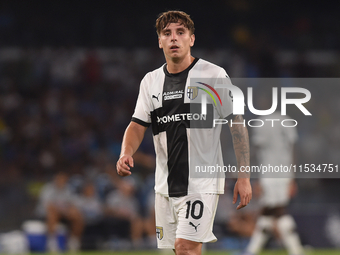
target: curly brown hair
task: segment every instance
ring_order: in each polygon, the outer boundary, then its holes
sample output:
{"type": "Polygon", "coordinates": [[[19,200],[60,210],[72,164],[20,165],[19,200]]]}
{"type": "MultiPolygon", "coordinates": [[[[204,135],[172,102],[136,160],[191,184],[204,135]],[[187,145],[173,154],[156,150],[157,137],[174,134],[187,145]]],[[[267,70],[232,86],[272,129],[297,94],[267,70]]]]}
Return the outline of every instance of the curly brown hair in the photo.
{"type": "Polygon", "coordinates": [[[159,15],[156,21],[156,25],[155,25],[158,36],[160,35],[161,31],[165,28],[171,23],[177,23],[179,22],[185,26],[190,32],[190,34],[194,34],[194,23],[188,14],[182,11],[175,11],[170,11],[164,12],[160,14],[159,15]]]}

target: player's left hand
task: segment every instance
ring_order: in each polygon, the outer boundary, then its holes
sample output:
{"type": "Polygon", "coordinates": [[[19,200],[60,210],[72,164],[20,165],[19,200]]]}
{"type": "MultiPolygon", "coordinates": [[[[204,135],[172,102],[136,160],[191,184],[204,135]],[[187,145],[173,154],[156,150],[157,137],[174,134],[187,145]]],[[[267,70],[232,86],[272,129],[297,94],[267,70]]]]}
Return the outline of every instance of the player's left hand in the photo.
{"type": "Polygon", "coordinates": [[[234,188],[233,203],[234,205],[237,201],[238,193],[240,196],[240,202],[236,209],[238,210],[246,206],[250,201],[252,197],[252,190],[249,178],[239,178],[236,182],[234,188]]]}

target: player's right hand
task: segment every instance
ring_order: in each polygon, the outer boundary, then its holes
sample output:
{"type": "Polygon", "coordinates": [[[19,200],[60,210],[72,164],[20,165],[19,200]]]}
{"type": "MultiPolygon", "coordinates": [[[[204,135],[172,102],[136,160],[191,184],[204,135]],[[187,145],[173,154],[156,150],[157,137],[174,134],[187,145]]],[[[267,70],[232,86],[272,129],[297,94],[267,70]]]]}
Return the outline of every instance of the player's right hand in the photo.
{"type": "Polygon", "coordinates": [[[127,176],[131,175],[131,170],[130,168],[134,166],[133,158],[131,156],[127,155],[122,155],[117,162],[116,166],[118,175],[123,176],[127,176]]]}

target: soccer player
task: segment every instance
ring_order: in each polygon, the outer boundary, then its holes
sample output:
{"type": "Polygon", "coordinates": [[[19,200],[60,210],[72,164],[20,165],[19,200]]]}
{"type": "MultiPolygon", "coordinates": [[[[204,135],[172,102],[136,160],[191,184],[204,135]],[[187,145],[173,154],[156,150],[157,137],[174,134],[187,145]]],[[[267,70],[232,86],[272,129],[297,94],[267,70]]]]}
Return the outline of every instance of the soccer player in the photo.
{"type": "MultiPolygon", "coordinates": [[[[261,178],[259,178],[260,193],[261,193],[260,201],[262,209],[261,214],[258,219],[249,244],[244,255],[256,255],[261,251],[271,235],[277,231],[284,245],[287,249],[290,255],[300,255],[304,254],[303,248],[296,230],[296,225],[293,217],[289,215],[286,208],[291,198],[296,192],[296,185],[293,173],[283,171],[261,174],[261,178]]],[[[257,147],[256,152],[259,165],[277,167],[283,166],[288,167],[294,163],[294,145],[297,139],[297,132],[295,127],[284,127],[280,124],[282,117],[279,112],[275,112],[271,116],[259,117],[265,124],[261,127],[253,129],[252,144],[257,147]],[[272,119],[276,120],[273,128],[272,122],[265,121],[265,119],[272,119]]],[[[285,119],[289,119],[289,116],[285,116],[285,119]]],[[[264,103],[265,99],[261,102],[264,103]]]]}
{"type": "MultiPolygon", "coordinates": [[[[198,95],[198,84],[211,94],[218,80],[223,83],[230,81],[225,71],[220,67],[201,59],[196,58],[191,55],[191,48],[195,43],[194,24],[189,15],[181,11],[169,11],[161,14],[156,21],[156,28],[158,36],[159,48],[163,49],[166,62],[163,66],[147,74],[142,80],[139,94],[132,120],[125,132],[122,143],[121,154],[116,166],[118,174],[122,176],[130,175],[134,162],[132,157],[140,145],[147,127],[152,125],[154,143],[156,154],[155,192],[156,228],[158,248],[173,249],[177,255],[186,254],[201,254],[202,243],[217,241],[212,231],[213,223],[218,200],[218,195],[223,193],[224,187],[224,178],[194,178],[190,167],[207,165],[214,166],[223,164],[220,143],[220,137],[221,125],[212,126],[212,119],[205,121],[196,120],[202,117],[192,103],[198,95]],[[191,84],[191,78],[200,78],[203,83],[195,83],[196,87],[191,84]]],[[[249,165],[249,142],[247,128],[240,124],[230,126],[238,167],[249,165]]],[[[216,118],[233,118],[234,122],[243,122],[242,116],[232,116],[232,99],[228,90],[220,91],[221,101],[216,104],[211,100],[207,101],[207,117],[212,115],[216,118]]],[[[250,181],[247,173],[240,173],[235,184],[233,201],[234,205],[239,194],[240,200],[237,210],[248,204],[252,196],[250,181]]]]}

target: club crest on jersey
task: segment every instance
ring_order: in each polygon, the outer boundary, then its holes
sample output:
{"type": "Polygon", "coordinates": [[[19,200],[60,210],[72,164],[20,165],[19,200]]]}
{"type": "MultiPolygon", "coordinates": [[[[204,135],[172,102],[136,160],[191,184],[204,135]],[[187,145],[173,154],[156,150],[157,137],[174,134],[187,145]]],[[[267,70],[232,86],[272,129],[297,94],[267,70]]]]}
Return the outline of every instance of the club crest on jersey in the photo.
{"type": "Polygon", "coordinates": [[[156,234],[158,239],[161,240],[162,240],[164,235],[163,234],[163,227],[156,226],[156,234]]]}
{"type": "Polygon", "coordinates": [[[198,87],[194,86],[189,86],[187,89],[187,95],[190,100],[194,100],[198,95],[198,87]]]}

